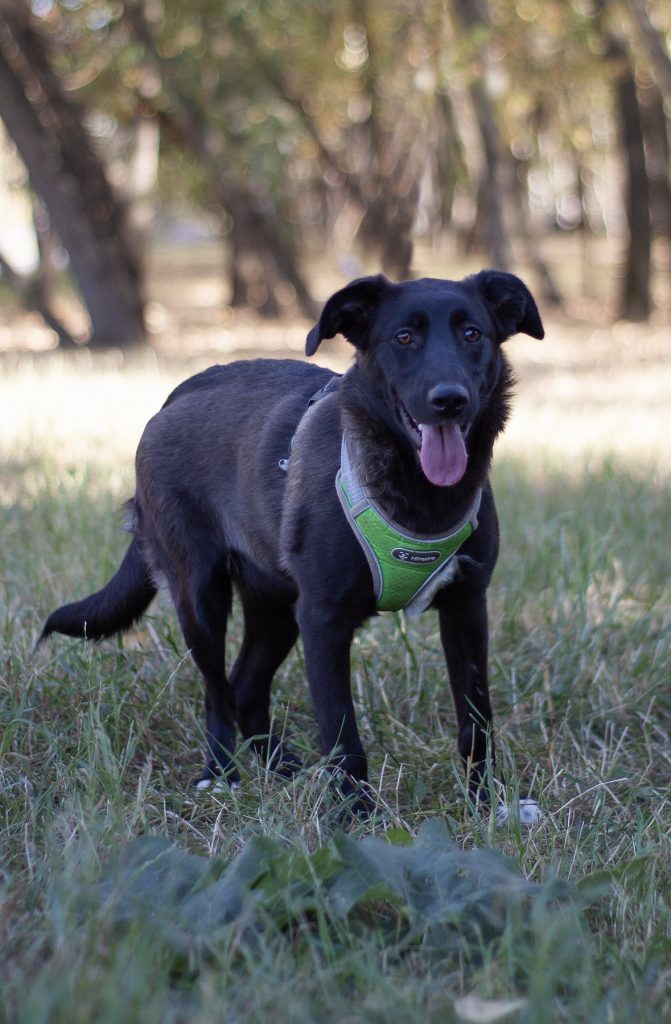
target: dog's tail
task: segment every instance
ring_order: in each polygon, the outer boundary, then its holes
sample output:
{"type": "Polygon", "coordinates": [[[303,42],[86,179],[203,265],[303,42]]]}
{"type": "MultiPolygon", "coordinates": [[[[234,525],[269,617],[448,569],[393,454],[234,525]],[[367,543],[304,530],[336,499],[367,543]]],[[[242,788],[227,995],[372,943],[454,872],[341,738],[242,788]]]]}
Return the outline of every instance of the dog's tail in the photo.
{"type": "Polygon", "coordinates": [[[36,647],[54,631],[70,636],[99,640],[129,628],[144,612],[155,595],[157,590],[141,554],[137,539],[133,539],[116,574],[102,589],[80,600],[57,608],[48,618],[37,642],[36,647]]]}

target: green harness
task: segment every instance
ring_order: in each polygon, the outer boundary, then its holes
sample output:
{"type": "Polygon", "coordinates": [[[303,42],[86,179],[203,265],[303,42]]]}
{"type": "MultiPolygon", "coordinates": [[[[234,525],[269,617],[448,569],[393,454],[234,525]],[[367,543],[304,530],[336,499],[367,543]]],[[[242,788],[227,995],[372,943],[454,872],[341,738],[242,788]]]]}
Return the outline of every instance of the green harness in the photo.
{"type": "Polygon", "coordinates": [[[440,587],[449,581],[454,572],[453,557],[477,527],[477,516],[481,499],[481,489],[477,493],[475,501],[462,523],[450,535],[432,536],[411,534],[386,517],[365,489],[358,477],[349,456],[347,442],[343,434],[341,450],[341,466],[336,476],[336,490],[346,516],[366,556],[374,581],[378,611],[397,611],[402,609],[411,614],[425,610],[440,587]]]}

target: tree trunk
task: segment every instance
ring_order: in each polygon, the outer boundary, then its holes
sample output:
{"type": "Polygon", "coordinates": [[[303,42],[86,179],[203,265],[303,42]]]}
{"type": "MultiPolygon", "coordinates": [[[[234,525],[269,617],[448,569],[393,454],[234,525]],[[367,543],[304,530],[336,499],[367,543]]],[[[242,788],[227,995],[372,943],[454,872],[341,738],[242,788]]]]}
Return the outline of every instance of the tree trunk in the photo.
{"type": "Polygon", "coordinates": [[[484,235],[490,259],[495,267],[502,269],[509,269],[511,262],[510,244],[505,224],[503,200],[506,191],[504,181],[501,140],[493,108],[482,81],[476,81],[471,84],[470,93],[477,119],[484,155],[484,167],[478,195],[479,216],[484,226],[484,235]]]}
{"type": "Polygon", "coordinates": [[[381,73],[379,67],[379,48],[375,37],[376,23],[369,0],[358,0],[352,7],[352,20],[362,25],[365,32],[368,57],[363,69],[361,94],[367,102],[369,114],[365,121],[356,126],[353,133],[356,147],[362,149],[364,173],[360,172],[358,194],[363,203],[364,213],[357,234],[357,239],[365,250],[378,256],[383,270],[393,279],[402,280],[409,278],[413,252],[412,228],[415,222],[419,195],[418,180],[421,169],[420,141],[406,119],[400,117],[392,130],[384,124],[380,112],[381,73]]]}
{"type": "MultiPolygon", "coordinates": [[[[505,170],[502,144],[494,106],[487,92],[482,76],[472,78],[468,87],[476,118],[483,152],[483,171],[478,190],[478,211],[477,220],[481,226],[484,240],[492,264],[501,269],[509,269],[511,262],[511,254],[504,214],[504,198],[506,194],[505,170]]],[[[471,37],[488,24],[487,6],[468,0],[455,0],[453,7],[456,20],[462,33],[471,37]]]]}
{"type": "Polygon", "coordinates": [[[646,159],[651,195],[651,219],[655,236],[671,241],[671,147],[669,143],[668,124],[663,98],[654,84],[649,91],[648,101],[641,108],[645,141],[646,159]]]}
{"type": "Polygon", "coordinates": [[[438,222],[436,235],[445,230],[452,222],[453,208],[458,182],[467,177],[467,168],[464,144],[460,134],[458,122],[455,112],[455,105],[449,90],[449,83],[445,83],[435,96],[435,143],[434,147],[436,163],[436,186],[438,210],[438,222]]]}
{"type": "Polygon", "coordinates": [[[648,55],[653,73],[658,86],[667,103],[671,103],[671,60],[665,46],[662,35],[654,28],[645,0],[630,0],[624,9],[628,8],[636,23],[638,31],[648,55]]]}
{"type": "Polygon", "coordinates": [[[613,85],[613,100],[618,128],[618,140],[622,164],[625,172],[623,203],[629,234],[619,309],[620,318],[637,322],[647,320],[651,311],[651,265],[652,231],[650,208],[650,184],[646,164],[642,118],[637,92],[633,62],[625,42],[609,27],[607,15],[612,5],[611,0],[597,0],[596,11],[605,45],[605,55],[611,69],[613,85]]]}
{"type": "Polygon", "coordinates": [[[538,240],[531,229],[527,198],[526,174],[527,168],[523,162],[516,160],[511,153],[508,159],[509,166],[510,192],[514,205],[513,209],[517,234],[523,246],[526,260],[531,264],[538,279],[540,294],[544,302],[555,307],[562,307],[562,296],[548,264],[544,258],[538,240]]]}
{"type": "Polygon", "coordinates": [[[397,168],[393,180],[383,183],[376,175],[371,183],[372,195],[356,236],[368,251],[378,253],[383,271],[395,280],[406,280],[410,276],[413,251],[412,229],[416,218],[419,189],[416,182],[404,183],[404,173],[397,168]]]}
{"type": "Polygon", "coordinates": [[[624,203],[629,232],[624,278],[620,301],[620,318],[636,322],[645,321],[651,313],[651,264],[652,230],[650,212],[650,186],[647,171],[641,113],[638,101],[634,72],[625,49],[617,40],[612,39],[610,57],[619,63],[614,85],[614,96],[619,124],[619,144],[626,171],[624,203]]]}
{"type": "Polygon", "coordinates": [[[112,192],[100,161],[83,126],[80,110],[65,96],[59,80],[48,61],[45,43],[31,25],[28,10],[20,0],[2,0],[0,9],[5,19],[0,24],[0,113],[27,168],[32,186],[44,202],[53,226],[69,254],[72,271],[91,319],[91,344],[124,346],[144,339],[143,309],[138,268],[126,240],[121,207],[112,192]]]}
{"type": "Polygon", "coordinates": [[[274,287],[278,282],[273,260],[268,253],[254,225],[250,223],[245,205],[241,204],[237,207],[233,206],[229,211],[233,222],[230,234],[231,258],[230,278],[231,282],[231,292],[230,303],[232,307],[248,307],[254,309],[262,316],[269,318],[278,317],[280,310],[274,287]]]}

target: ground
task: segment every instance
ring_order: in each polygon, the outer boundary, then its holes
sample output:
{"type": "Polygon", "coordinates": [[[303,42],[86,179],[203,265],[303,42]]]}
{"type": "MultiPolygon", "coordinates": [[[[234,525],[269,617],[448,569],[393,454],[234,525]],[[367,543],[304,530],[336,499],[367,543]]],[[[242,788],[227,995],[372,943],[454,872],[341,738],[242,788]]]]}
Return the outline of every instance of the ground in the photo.
{"type": "MultiPolygon", "coordinates": [[[[650,325],[608,325],[598,303],[546,317],[546,340],[513,339],[505,346],[520,377],[513,417],[496,453],[494,476],[502,528],[502,554],[491,590],[492,693],[500,747],[511,796],[530,794],[541,801],[545,819],[530,831],[469,816],[462,799],[452,716],[433,617],[412,625],[395,615],[381,616],[361,632],[352,652],[354,691],[380,812],[377,822],[342,826],[320,769],[299,647],[277,676],[275,715],[302,753],[307,767],[292,785],[272,779],[241,751],[242,790],[196,797],[187,787],[202,741],[200,685],[168,605],[159,602],[140,627],[122,640],[92,646],[56,637],[35,657],[31,652],[45,614],[55,605],[99,586],[114,571],[126,542],[116,510],[133,489],[133,453],[142,427],[177,381],[213,362],[245,355],[301,355],[307,323],[259,324],[221,308],[215,279],[195,270],[187,295],[164,283],[151,296],[152,346],[136,354],[43,351],[50,341],[33,319],[15,316],[0,332],[0,443],[4,468],[0,486],[0,715],[0,779],[2,987],[5,1019],[28,1021],[325,1021],[657,1021],[670,1019],[670,836],[671,629],[669,327],[663,313],[650,325]],[[423,822],[439,819],[447,844],[464,851],[499,850],[510,858],[515,876],[550,887],[554,876],[583,892],[568,913],[550,888],[523,920],[511,913],[500,935],[470,939],[465,919],[449,918],[463,942],[458,948],[384,888],[343,919],[324,895],[332,866],[344,864],[343,826],[357,844],[368,833],[415,844],[423,822]],[[250,839],[268,838],[268,870],[252,901],[275,927],[227,924],[207,951],[193,939],[175,953],[176,935],[164,921],[160,943],[144,919],[120,930],[113,905],[91,902],[102,871],[129,839],[146,835],[168,838],[174,848],[232,864],[250,839]],[[313,878],[309,913],[296,912],[295,884],[313,878]]],[[[343,370],[351,354],[345,343],[328,342],[318,360],[343,370]]],[[[157,911],[170,906],[164,887],[154,890],[157,911]]],[[[240,639],[237,618],[231,632],[231,655],[240,639]]]]}

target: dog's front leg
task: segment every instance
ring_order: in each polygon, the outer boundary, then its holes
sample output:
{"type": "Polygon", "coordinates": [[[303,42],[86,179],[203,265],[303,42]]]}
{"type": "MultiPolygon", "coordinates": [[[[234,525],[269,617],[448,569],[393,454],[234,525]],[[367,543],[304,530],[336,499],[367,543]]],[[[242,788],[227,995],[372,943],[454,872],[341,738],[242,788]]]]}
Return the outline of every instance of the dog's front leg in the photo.
{"type": "Polygon", "coordinates": [[[302,598],[297,605],[297,617],[302,637],[308,680],[318,726],[321,749],[340,776],[340,786],[345,795],[358,794],[353,806],[356,812],[370,810],[370,801],[366,793],[367,771],[367,760],[358,732],[350,686],[350,649],[354,630],[347,622],[348,615],[302,598]]]}
{"type": "Polygon", "coordinates": [[[487,674],[488,621],[485,593],[473,593],[454,585],[441,593],[438,603],[440,630],[454,702],[458,727],[458,749],[465,768],[469,795],[473,801],[488,799],[487,780],[487,754],[491,757],[492,769],[494,764],[494,743],[491,729],[492,717],[487,674]]]}

